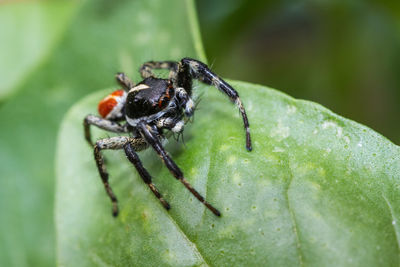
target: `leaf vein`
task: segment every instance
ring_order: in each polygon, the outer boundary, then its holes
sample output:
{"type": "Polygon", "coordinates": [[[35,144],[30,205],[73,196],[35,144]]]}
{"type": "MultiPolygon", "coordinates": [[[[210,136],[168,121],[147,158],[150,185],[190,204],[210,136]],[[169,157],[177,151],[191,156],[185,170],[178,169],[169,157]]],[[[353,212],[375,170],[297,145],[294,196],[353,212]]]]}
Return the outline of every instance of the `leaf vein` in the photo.
{"type": "Polygon", "coordinates": [[[186,234],[177,223],[174,218],[173,219],[169,212],[166,212],[167,216],[171,219],[170,220],[176,228],[182,235],[183,238],[187,240],[190,244],[192,244],[195,249],[194,253],[199,256],[199,257],[207,266],[211,266],[210,265],[205,259],[201,253],[197,246],[186,234]]]}
{"type": "Polygon", "coordinates": [[[395,233],[396,240],[397,246],[399,253],[399,258],[400,256],[400,242],[398,233],[396,229],[395,224],[397,221],[394,215],[392,207],[390,203],[383,193],[382,196],[386,203],[388,207],[392,220],[392,227],[395,233]]]}
{"type": "Polygon", "coordinates": [[[297,251],[300,264],[300,266],[304,266],[303,257],[301,249],[301,245],[298,233],[298,228],[297,223],[294,212],[291,206],[290,201],[289,193],[293,180],[294,176],[292,170],[290,162],[290,160],[288,160],[288,166],[290,178],[289,182],[286,189],[285,193],[288,209],[290,216],[292,224],[293,231],[295,235],[296,243],[296,251],[297,251]]]}

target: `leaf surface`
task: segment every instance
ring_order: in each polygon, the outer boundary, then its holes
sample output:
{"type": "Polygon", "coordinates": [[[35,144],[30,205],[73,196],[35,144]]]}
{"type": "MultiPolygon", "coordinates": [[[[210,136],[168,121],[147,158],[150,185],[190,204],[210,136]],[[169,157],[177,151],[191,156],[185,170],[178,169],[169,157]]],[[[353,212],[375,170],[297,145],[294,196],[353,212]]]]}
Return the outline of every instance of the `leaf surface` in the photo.
{"type": "MultiPolygon", "coordinates": [[[[341,117],[317,104],[292,98],[262,86],[232,81],[232,85],[238,90],[249,116],[254,150],[247,153],[241,118],[232,104],[214,88],[201,85],[196,87],[197,92],[204,92],[193,123],[185,127],[185,146],[170,139],[167,149],[190,182],[213,204],[222,211],[222,218],[217,218],[195,199],[180,183],[175,180],[152,151],[140,152],[141,159],[153,177],[154,182],[172,206],[171,211],[165,211],[131,166],[122,151],[106,151],[105,155],[110,174],[110,182],[120,201],[121,214],[116,220],[111,215],[111,205],[98,175],[92,151],[83,138],[82,119],[86,114],[94,112],[97,103],[109,90],[95,93],[77,103],[65,117],[59,136],[57,159],[57,225],[59,257],[63,265],[75,265],[79,263],[89,266],[99,261],[105,265],[143,266],[158,265],[182,266],[193,265],[230,266],[399,266],[399,224],[400,208],[399,179],[400,169],[399,148],[383,137],[366,127],[341,117]]],[[[95,138],[106,138],[109,134],[95,129],[95,138]]]]}

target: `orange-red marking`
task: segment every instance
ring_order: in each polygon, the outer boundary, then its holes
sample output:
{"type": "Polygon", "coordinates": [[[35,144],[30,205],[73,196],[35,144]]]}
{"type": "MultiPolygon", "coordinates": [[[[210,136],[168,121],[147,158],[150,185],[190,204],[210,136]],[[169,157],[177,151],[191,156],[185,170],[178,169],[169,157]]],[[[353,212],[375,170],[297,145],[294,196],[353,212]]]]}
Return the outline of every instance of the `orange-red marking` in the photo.
{"type": "Polygon", "coordinates": [[[113,92],[98,103],[98,111],[100,115],[104,118],[111,112],[118,103],[117,98],[123,96],[124,92],[123,90],[118,90],[113,92]]]}
{"type": "Polygon", "coordinates": [[[113,96],[123,96],[124,92],[124,90],[117,90],[115,91],[109,95],[113,96]]]}

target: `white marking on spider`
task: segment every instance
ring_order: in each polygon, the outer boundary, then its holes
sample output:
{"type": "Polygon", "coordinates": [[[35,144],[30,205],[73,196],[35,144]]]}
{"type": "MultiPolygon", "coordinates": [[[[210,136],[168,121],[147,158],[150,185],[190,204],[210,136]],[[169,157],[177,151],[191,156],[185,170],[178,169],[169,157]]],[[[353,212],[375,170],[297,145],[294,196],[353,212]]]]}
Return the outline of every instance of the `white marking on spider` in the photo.
{"type": "Polygon", "coordinates": [[[122,111],[124,107],[126,101],[127,93],[124,91],[122,96],[108,96],[104,99],[107,100],[111,98],[113,99],[118,103],[112,109],[106,116],[105,119],[109,119],[121,117],[122,115],[122,111]]]}
{"type": "Polygon", "coordinates": [[[219,88],[220,84],[221,84],[220,79],[216,78],[218,77],[213,77],[212,80],[212,85],[213,85],[218,88],[219,88]]]}
{"type": "Polygon", "coordinates": [[[194,61],[190,61],[189,64],[191,69],[195,72],[197,72],[199,67],[199,63],[198,63],[194,61]]]}
{"type": "Polygon", "coordinates": [[[148,85],[144,84],[140,84],[136,86],[131,89],[130,89],[129,93],[136,91],[144,90],[145,89],[149,89],[150,87],[148,85]]]}
{"type": "Polygon", "coordinates": [[[178,121],[180,122],[177,122],[173,128],[171,130],[176,133],[178,133],[182,132],[184,126],[184,122],[182,121],[178,121]]]}
{"type": "Polygon", "coordinates": [[[191,114],[194,108],[194,101],[193,103],[192,99],[189,99],[186,104],[185,107],[185,111],[187,114],[191,114]]]}

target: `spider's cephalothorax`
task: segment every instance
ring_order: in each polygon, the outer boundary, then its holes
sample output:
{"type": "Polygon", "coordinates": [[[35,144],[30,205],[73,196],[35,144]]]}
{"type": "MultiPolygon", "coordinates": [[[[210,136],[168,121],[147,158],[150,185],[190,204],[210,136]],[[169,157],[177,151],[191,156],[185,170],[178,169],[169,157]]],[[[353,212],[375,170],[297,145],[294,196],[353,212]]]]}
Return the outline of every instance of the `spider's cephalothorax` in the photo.
{"type": "Polygon", "coordinates": [[[143,120],[149,122],[155,121],[157,119],[161,118],[164,114],[170,110],[174,112],[179,111],[171,109],[176,109],[175,90],[171,82],[172,81],[152,77],[148,77],[143,81],[129,90],[125,108],[127,122],[132,126],[136,126],[138,122],[143,120]]]}
{"type": "Polygon", "coordinates": [[[249,126],[246,113],[238,94],[231,86],[215,74],[202,62],[187,57],[178,62],[168,61],[144,63],[139,70],[144,80],[135,85],[124,73],[117,73],[116,78],[123,89],[115,91],[99,102],[98,109],[101,118],[90,114],[84,118],[85,138],[94,148],[94,155],[98,170],[107,192],[113,204],[113,215],[118,216],[118,209],[117,200],[109,184],[108,177],[101,150],[110,149],[124,149],[126,156],[135,167],[143,180],[166,209],[170,208],[169,204],[161,195],[158,190],[152,182],[152,178],[140,161],[137,152],[145,149],[151,146],[158,154],[173,176],[177,179],[201,202],[216,215],[220,217],[220,212],[205,200],[188,182],[180,169],[169,156],[163,147],[161,141],[164,137],[164,129],[180,134],[183,130],[185,119],[193,115],[195,106],[192,97],[192,79],[197,79],[207,84],[214,86],[224,93],[237,105],[242,116],[246,135],[246,149],[252,151],[249,126]],[[99,140],[93,145],[90,132],[90,124],[108,131],[118,133],[129,133],[129,136],[118,136],[99,140]],[[156,78],[152,69],[170,69],[169,79],[156,78]],[[121,124],[121,120],[127,123],[121,124]]]}

